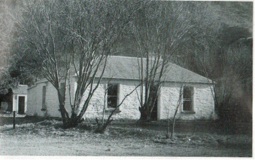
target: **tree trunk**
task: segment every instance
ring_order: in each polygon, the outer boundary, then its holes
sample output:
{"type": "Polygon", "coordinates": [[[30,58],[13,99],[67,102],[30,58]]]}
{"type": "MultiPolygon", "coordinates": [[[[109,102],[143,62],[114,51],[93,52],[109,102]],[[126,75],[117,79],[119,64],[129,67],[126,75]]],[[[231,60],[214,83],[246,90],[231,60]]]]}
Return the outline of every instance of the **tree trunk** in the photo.
{"type": "Polygon", "coordinates": [[[77,125],[83,121],[83,119],[80,119],[78,115],[77,117],[77,114],[73,113],[71,114],[71,118],[68,118],[68,119],[64,125],[65,130],[66,129],[69,128],[73,128],[79,126],[77,125]]]}
{"type": "Polygon", "coordinates": [[[68,116],[67,118],[66,114],[67,116],[66,111],[64,107],[64,104],[60,104],[59,107],[62,119],[63,124],[64,128],[68,120],[68,116]]]}
{"type": "Polygon", "coordinates": [[[141,112],[140,120],[143,121],[151,121],[152,119],[152,114],[154,107],[156,107],[157,98],[158,98],[157,94],[159,89],[159,85],[154,85],[154,83],[150,84],[150,87],[147,88],[148,92],[147,90],[148,98],[146,98],[144,103],[142,107],[139,108],[140,114],[141,112]]]}
{"type": "Polygon", "coordinates": [[[154,107],[155,102],[156,101],[152,99],[154,98],[149,98],[148,102],[141,107],[139,107],[140,115],[141,113],[140,118],[140,120],[143,121],[151,121],[151,116],[153,109],[155,106],[154,107]]]}
{"type": "Polygon", "coordinates": [[[147,112],[145,107],[139,107],[139,110],[141,114],[140,117],[140,121],[146,121],[147,119],[147,112]]]}
{"type": "Polygon", "coordinates": [[[60,105],[60,111],[62,119],[63,124],[63,128],[67,129],[68,128],[72,128],[77,126],[81,121],[81,119],[80,121],[78,117],[73,111],[70,118],[69,115],[64,106],[64,104],[60,104],[59,107],[60,105]]]}

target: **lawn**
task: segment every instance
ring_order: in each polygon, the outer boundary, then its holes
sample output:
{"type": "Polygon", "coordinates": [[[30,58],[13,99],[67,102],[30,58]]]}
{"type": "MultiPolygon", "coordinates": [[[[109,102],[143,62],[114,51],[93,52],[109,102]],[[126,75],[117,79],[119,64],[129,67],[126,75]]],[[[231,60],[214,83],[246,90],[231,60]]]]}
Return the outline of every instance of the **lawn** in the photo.
{"type": "Polygon", "coordinates": [[[84,123],[73,129],[67,129],[65,130],[61,128],[61,121],[52,119],[48,120],[36,118],[21,118],[17,119],[16,129],[12,129],[12,119],[0,117],[0,121],[0,155],[24,155],[47,156],[178,156],[221,157],[252,157],[252,138],[251,134],[224,134],[221,132],[215,131],[212,129],[201,130],[197,129],[182,130],[181,125],[177,126],[174,140],[166,139],[166,126],[160,123],[153,124],[153,123],[142,126],[135,123],[113,123],[104,134],[96,134],[92,132],[95,126],[84,123]]]}

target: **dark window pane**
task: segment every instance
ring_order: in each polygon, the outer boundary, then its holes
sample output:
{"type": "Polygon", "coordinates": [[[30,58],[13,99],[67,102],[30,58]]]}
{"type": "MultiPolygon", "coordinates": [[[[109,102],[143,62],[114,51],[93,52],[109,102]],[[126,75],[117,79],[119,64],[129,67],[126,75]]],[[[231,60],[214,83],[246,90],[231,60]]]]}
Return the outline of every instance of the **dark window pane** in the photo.
{"type": "Polygon", "coordinates": [[[183,90],[183,111],[193,111],[193,105],[192,107],[193,103],[193,97],[192,99],[193,95],[193,87],[184,87],[183,90]]]}
{"type": "Polygon", "coordinates": [[[107,99],[108,107],[111,108],[116,108],[117,106],[118,90],[118,84],[108,84],[108,89],[107,94],[108,92],[107,99]]]}
{"type": "Polygon", "coordinates": [[[108,97],[108,107],[113,108],[115,108],[117,105],[117,97],[108,97]]]}
{"type": "Polygon", "coordinates": [[[108,87],[108,95],[113,95],[117,96],[117,91],[118,85],[116,84],[109,84],[108,87]]]}
{"type": "Polygon", "coordinates": [[[190,101],[184,101],[183,104],[183,111],[192,111],[192,102],[190,101]]]}
{"type": "Polygon", "coordinates": [[[192,88],[190,87],[184,87],[183,96],[185,98],[191,98],[192,94],[192,88]]]}

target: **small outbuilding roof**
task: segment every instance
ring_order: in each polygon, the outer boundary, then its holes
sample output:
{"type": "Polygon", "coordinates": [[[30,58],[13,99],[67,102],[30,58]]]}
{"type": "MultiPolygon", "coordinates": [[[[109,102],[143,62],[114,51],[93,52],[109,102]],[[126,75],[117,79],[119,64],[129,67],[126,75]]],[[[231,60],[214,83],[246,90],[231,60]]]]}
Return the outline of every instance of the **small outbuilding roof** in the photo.
{"type": "Polygon", "coordinates": [[[13,91],[13,93],[20,94],[27,94],[27,92],[28,86],[26,85],[18,85],[17,87],[12,89],[13,91]]]}
{"type": "MultiPolygon", "coordinates": [[[[141,64],[140,60],[136,57],[116,56],[109,56],[107,62],[106,68],[104,73],[103,78],[108,78],[126,80],[139,80],[140,71],[139,70],[141,64]]],[[[170,62],[169,62],[163,75],[162,80],[166,82],[174,82],[179,83],[177,82],[194,83],[213,83],[213,81],[205,77],[191,71],[175,64],[170,62]]],[[[101,67],[98,72],[97,77],[99,77],[100,73],[100,69],[102,72],[102,67],[101,67]]],[[[144,63],[145,65],[145,59],[143,59],[144,63]]],[[[144,68],[144,73],[145,71],[145,66],[144,68]]]]}

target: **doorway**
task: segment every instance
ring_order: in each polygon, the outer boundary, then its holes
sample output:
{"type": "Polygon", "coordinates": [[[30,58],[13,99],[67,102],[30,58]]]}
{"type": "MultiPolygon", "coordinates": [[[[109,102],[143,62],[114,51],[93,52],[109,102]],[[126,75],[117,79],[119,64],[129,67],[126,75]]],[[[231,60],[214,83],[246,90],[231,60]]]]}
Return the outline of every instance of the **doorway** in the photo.
{"type": "Polygon", "coordinates": [[[25,114],[25,96],[19,96],[18,99],[18,114],[25,114]]]}

